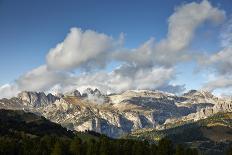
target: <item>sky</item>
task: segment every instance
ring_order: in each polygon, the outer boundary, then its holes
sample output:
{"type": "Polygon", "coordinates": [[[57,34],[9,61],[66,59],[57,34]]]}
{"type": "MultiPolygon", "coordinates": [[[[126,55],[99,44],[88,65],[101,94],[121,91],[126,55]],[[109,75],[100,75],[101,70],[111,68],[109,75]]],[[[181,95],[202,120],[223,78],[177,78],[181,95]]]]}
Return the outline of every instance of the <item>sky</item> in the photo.
{"type": "Polygon", "coordinates": [[[232,95],[232,2],[228,0],[215,1],[211,0],[184,1],[180,0],[170,1],[166,0],[158,1],[147,0],[139,1],[132,0],[122,1],[97,0],[99,1],[81,0],[74,1],[66,0],[37,1],[33,0],[0,0],[0,54],[1,58],[0,65],[1,76],[0,81],[0,97],[11,97],[24,90],[31,91],[62,92],[89,87],[98,88],[105,93],[120,92],[130,89],[156,89],[178,94],[191,89],[203,89],[219,95],[232,95]]]}

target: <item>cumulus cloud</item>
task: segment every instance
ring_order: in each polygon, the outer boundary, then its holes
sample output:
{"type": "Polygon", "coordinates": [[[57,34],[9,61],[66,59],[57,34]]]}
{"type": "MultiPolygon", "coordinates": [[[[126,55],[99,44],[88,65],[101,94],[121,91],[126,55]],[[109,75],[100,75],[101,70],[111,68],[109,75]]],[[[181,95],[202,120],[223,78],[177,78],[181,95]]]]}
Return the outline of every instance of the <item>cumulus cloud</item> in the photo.
{"type": "Polygon", "coordinates": [[[192,57],[186,53],[186,48],[190,45],[191,41],[194,36],[196,29],[203,23],[207,21],[210,21],[214,23],[219,23],[223,21],[225,17],[225,12],[214,7],[206,0],[204,0],[200,3],[198,3],[194,2],[180,6],[181,7],[176,8],[176,11],[169,17],[168,24],[169,22],[167,38],[158,43],[158,44],[155,49],[155,55],[157,59],[155,60],[165,65],[172,65],[178,62],[187,60],[192,57]],[[167,59],[167,57],[171,57],[173,59],[167,59]]]}
{"type": "Polygon", "coordinates": [[[212,79],[214,80],[210,80],[202,87],[205,89],[212,91],[216,89],[225,89],[232,88],[232,18],[230,18],[223,28],[223,31],[221,35],[222,40],[222,44],[223,48],[222,50],[216,53],[206,57],[200,61],[202,66],[209,68],[211,68],[216,78],[212,79]]]}
{"type": "Polygon", "coordinates": [[[176,8],[176,9],[175,13],[170,16],[168,21],[169,23],[167,39],[165,39],[160,45],[162,49],[162,46],[167,46],[168,49],[174,51],[180,51],[187,47],[193,37],[195,29],[201,24],[207,20],[211,21],[215,23],[219,23],[224,20],[225,16],[225,12],[214,7],[213,7],[208,1],[204,0],[200,3],[192,2],[193,3],[186,4],[180,7],[176,8]]]}
{"type": "Polygon", "coordinates": [[[158,88],[163,85],[168,83],[172,79],[174,75],[174,69],[159,68],[155,68],[144,70],[145,69],[136,70],[129,76],[124,75],[123,72],[119,71],[121,67],[109,73],[102,71],[94,73],[86,73],[79,75],[74,75],[66,73],[54,71],[47,70],[47,66],[41,66],[27,73],[22,76],[12,84],[0,87],[0,92],[2,92],[0,97],[9,97],[14,96],[20,91],[26,90],[35,91],[46,91],[61,92],[61,93],[75,89],[80,88],[84,89],[88,87],[97,88],[106,93],[110,93],[121,92],[125,90],[132,89],[153,89],[158,88]]]}
{"type": "Polygon", "coordinates": [[[214,54],[208,58],[205,62],[206,64],[211,66],[211,67],[213,66],[217,73],[222,75],[229,74],[231,75],[232,73],[232,47],[227,47],[225,48],[219,52],[215,54],[214,54]]]}
{"type": "Polygon", "coordinates": [[[160,65],[168,67],[172,66],[179,62],[188,60],[193,58],[193,54],[186,52],[187,48],[190,44],[194,36],[196,29],[203,23],[207,21],[218,24],[222,22],[225,18],[225,13],[224,11],[212,6],[207,0],[204,0],[200,3],[193,2],[188,4],[185,4],[177,8],[173,14],[169,17],[168,22],[168,32],[167,37],[159,42],[155,42],[153,37],[138,48],[131,50],[128,52],[123,51],[118,53],[115,53],[115,57],[122,61],[126,61],[130,63],[133,63],[139,66],[143,66],[147,67],[156,65],[160,65]]]}
{"type": "Polygon", "coordinates": [[[8,98],[16,95],[19,91],[17,87],[17,85],[13,84],[4,84],[6,85],[2,85],[0,88],[0,98],[8,98]]]}
{"type": "Polygon", "coordinates": [[[87,87],[91,86],[92,87],[98,88],[103,91],[107,93],[119,92],[130,89],[154,89],[159,87],[162,85],[167,83],[174,76],[174,72],[173,69],[159,68],[151,68],[153,69],[143,70],[138,70],[135,72],[130,76],[126,76],[122,74],[121,73],[121,72],[114,71],[110,73],[104,72],[104,71],[93,74],[83,75],[76,77],[75,81],[76,81],[74,85],[77,87],[87,86],[87,87]]]}
{"type": "MultiPolygon", "coordinates": [[[[48,70],[46,65],[42,65],[26,73],[21,76],[16,80],[13,83],[4,85],[0,87],[0,96],[1,98],[6,97],[10,97],[15,96],[18,92],[26,90],[33,91],[45,91],[49,89],[53,86],[57,84],[61,84],[65,85],[66,83],[66,79],[70,79],[71,76],[67,73],[60,72],[56,71],[50,71],[48,70]]],[[[70,82],[69,82],[70,84],[72,83],[70,82]]]]}
{"type": "Polygon", "coordinates": [[[220,36],[221,40],[222,47],[231,47],[232,45],[232,15],[227,22],[226,22],[222,28],[222,31],[220,36]]]}
{"type": "Polygon", "coordinates": [[[217,79],[212,80],[205,84],[203,88],[209,91],[212,91],[216,89],[220,89],[225,88],[223,89],[232,88],[232,76],[220,76],[216,78],[217,79]]]}
{"type": "Polygon", "coordinates": [[[119,40],[114,40],[113,38],[102,33],[99,33],[92,30],[88,30],[84,31],[79,28],[71,28],[70,32],[64,40],[64,41],[58,44],[55,48],[51,49],[47,55],[46,60],[47,58],[47,64],[49,69],[60,70],[67,70],[74,69],[79,67],[83,67],[88,69],[94,67],[99,67],[101,68],[105,66],[107,61],[109,61],[109,56],[107,56],[111,54],[110,52],[114,51],[117,46],[117,49],[120,45],[122,41],[123,37],[121,36],[119,40]]]}
{"type": "Polygon", "coordinates": [[[185,50],[189,45],[194,35],[195,30],[203,23],[208,20],[214,23],[219,23],[223,21],[225,17],[225,13],[224,11],[212,6],[207,0],[204,0],[200,3],[194,2],[180,6],[175,11],[168,19],[168,33],[166,38],[156,43],[153,38],[150,39],[136,49],[124,49],[120,48],[123,40],[123,36],[116,40],[105,34],[89,30],[84,31],[79,28],[72,28],[70,32],[65,39],[54,48],[50,50],[47,56],[47,62],[49,69],[56,69],[65,70],[74,69],[80,67],[88,68],[97,67],[103,68],[106,64],[108,62],[112,60],[121,61],[143,67],[152,67],[155,65],[164,65],[170,67],[178,62],[190,59],[192,56],[185,52],[185,50]],[[167,57],[172,57],[172,59],[167,59],[167,57]],[[119,51],[117,52],[111,52],[113,51],[119,51]]]}
{"type": "MultiPolygon", "coordinates": [[[[49,51],[46,57],[46,64],[39,67],[19,77],[13,84],[6,86],[0,88],[0,92],[4,90],[15,92],[23,90],[42,91],[58,89],[62,91],[84,86],[96,87],[106,92],[118,92],[130,89],[167,89],[175,91],[180,91],[184,87],[170,85],[170,81],[175,77],[175,65],[179,62],[192,59],[192,55],[186,52],[188,47],[190,44],[196,30],[200,25],[206,21],[210,21],[214,23],[220,23],[225,17],[225,12],[214,7],[206,0],[204,0],[200,3],[194,2],[180,6],[175,11],[168,19],[168,33],[166,37],[157,43],[153,37],[135,49],[127,49],[122,47],[124,36],[120,35],[119,39],[115,39],[108,35],[91,30],[83,30],[79,28],[71,28],[70,32],[63,41],[49,51]],[[117,61],[121,65],[107,73],[104,69],[109,61],[117,61]],[[86,72],[76,75],[72,75],[70,71],[80,68],[84,68],[86,72]],[[95,69],[93,73],[92,69],[95,69]]],[[[222,59],[228,55],[221,54],[220,58],[212,58],[212,62],[215,59],[222,59]]]]}
{"type": "Polygon", "coordinates": [[[64,81],[64,79],[68,78],[68,77],[67,73],[60,72],[56,71],[49,71],[46,65],[43,65],[39,67],[34,69],[33,70],[28,72],[17,79],[16,82],[17,85],[20,90],[24,90],[39,91],[45,91],[54,85],[58,83],[63,83],[64,81]]]}

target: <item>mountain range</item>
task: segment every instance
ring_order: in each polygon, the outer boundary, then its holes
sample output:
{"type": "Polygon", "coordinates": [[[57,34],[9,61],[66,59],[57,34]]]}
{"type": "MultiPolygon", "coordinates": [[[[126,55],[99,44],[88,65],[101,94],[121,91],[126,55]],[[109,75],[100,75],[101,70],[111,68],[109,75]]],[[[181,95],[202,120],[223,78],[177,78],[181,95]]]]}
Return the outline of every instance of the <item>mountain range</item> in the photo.
{"type": "Polygon", "coordinates": [[[176,125],[191,122],[195,122],[209,117],[219,113],[232,112],[232,102],[231,98],[220,98],[215,96],[209,92],[203,91],[191,90],[188,92],[181,95],[175,95],[170,93],[154,90],[130,90],[117,94],[103,94],[100,90],[88,88],[81,93],[77,90],[76,90],[62,94],[46,94],[43,92],[34,92],[24,91],[18,94],[18,96],[8,99],[5,98],[0,100],[0,108],[5,109],[22,110],[33,113],[46,118],[53,122],[58,123],[70,130],[83,131],[90,130],[101,133],[114,138],[118,138],[142,129],[146,130],[152,129],[161,130],[170,128],[176,125]]]}

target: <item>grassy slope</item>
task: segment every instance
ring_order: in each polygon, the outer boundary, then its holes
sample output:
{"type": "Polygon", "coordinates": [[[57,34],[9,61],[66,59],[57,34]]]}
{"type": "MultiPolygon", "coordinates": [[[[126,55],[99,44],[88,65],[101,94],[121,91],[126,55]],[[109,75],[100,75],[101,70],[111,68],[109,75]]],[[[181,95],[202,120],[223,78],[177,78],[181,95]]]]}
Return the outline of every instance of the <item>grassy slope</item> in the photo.
{"type": "Polygon", "coordinates": [[[166,137],[170,139],[176,144],[178,143],[185,144],[190,147],[196,148],[201,151],[202,154],[210,155],[219,154],[224,154],[226,149],[227,150],[229,146],[232,146],[232,113],[223,113],[225,114],[220,113],[222,114],[217,114],[213,116],[206,119],[195,122],[187,123],[181,122],[183,123],[179,126],[174,125],[173,128],[171,128],[164,130],[157,130],[153,129],[136,131],[126,137],[126,138],[139,139],[144,139],[157,142],[159,140],[164,137],[166,137]]]}
{"type": "Polygon", "coordinates": [[[154,130],[156,129],[146,131],[140,130],[142,131],[136,131],[129,135],[127,136],[130,138],[135,138],[153,140],[157,141],[158,140],[164,137],[168,137],[177,142],[183,141],[185,142],[205,140],[218,141],[225,140],[232,141],[232,113],[226,113],[222,114],[217,114],[213,116],[206,119],[191,123],[186,123],[176,127],[171,128],[164,130],[154,130]]]}

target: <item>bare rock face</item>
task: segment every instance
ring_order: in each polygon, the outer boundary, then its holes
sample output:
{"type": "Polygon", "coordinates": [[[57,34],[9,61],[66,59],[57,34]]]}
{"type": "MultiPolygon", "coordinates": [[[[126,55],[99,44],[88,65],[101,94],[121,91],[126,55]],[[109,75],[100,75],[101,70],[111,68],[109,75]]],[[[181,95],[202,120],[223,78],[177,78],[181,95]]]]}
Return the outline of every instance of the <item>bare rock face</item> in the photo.
{"type": "Polygon", "coordinates": [[[58,99],[60,98],[56,96],[55,96],[50,93],[47,95],[47,98],[49,103],[53,103],[58,99]]]}
{"type": "Polygon", "coordinates": [[[66,93],[65,95],[68,96],[81,97],[81,93],[77,90],[74,90],[74,91],[66,93]]]}
{"type": "Polygon", "coordinates": [[[225,99],[219,99],[217,103],[212,107],[208,107],[200,109],[200,110],[195,113],[192,113],[186,116],[180,117],[181,118],[167,119],[165,122],[165,124],[175,124],[176,122],[180,122],[180,121],[184,122],[193,121],[197,121],[201,119],[204,119],[215,114],[220,113],[232,112],[232,101],[230,98],[229,100],[225,99]]]}
{"type": "Polygon", "coordinates": [[[223,101],[221,100],[212,107],[209,107],[202,109],[196,113],[196,118],[193,120],[197,120],[201,119],[206,118],[214,114],[221,112],[221,113],[226,112],[232,112],[232,101],[230,100],[225,100],[223,101]]]}
{"type": "Polygon", "coordinates": [[[200,110],[205,108],[212,107],[217,103],[219,102],[219,98],[213,95],[209,92],[200,90],[201,91],[195,90],[191,90],[188,92],[183,94],[183,95],[176,98],[176,105],[179,107],[187,107],[193,110],[192,111],[191,113],[194,113],[200,110]]]}
{"type": "Polygon", "coordinates": [[[102,96],[102,93],[96,88],[93,92],[94,95],[99,97],[102,96]]]}
{"type": "Polygon", "coordinates": [[[40,93],[34,92],[30,92],[24,91],[20,93],[19,92],[18,97],[21,101],[22,100],[23,105],[27,106],[38,107],[45,106],[54,102],[58,98],[56,97],[51,94],[49,94],[46,96],[44,92],[38,92],[40,93]]]}
{"type": "Polygon", "coordinates": [[[54,122],[60,123],[63,126],[71,130],[83,131],[90,130],[105,134],[111,137],[118,137],[124,134],[129,133],[134,130],[145,128],[152,128],[162,126],[163,124],[172,123],[179,121],[200,120],[218,112],[225,112],[232,111],[232,105],[231,100],[220,99],[207,92],[193,90],[181,96],[176,96],[176,95],[159,91],[137,90],[129,90],[119,94],[104,95],[97,89],[93,90],[88,87],[82,94],[77,90],[56,96],[49,94],[33,92],[27,92],[25,91],[20,93],[17,98],[7,99],[0,99],[0,108],[9,108],[14,109],[19,108],[42,115],[54,122]]]}
{"type": "Polygon", "coordinates": [[[83,91],[83,93],[81,97],[90,102],[101,104],[108,102],[108,97],[100,92],[98,89],[92,90],[91,88],[87,88],[87,89],[83,91]]]}
{"type": "Polygon", "coordinates": [[[91,95],[94,95],[94,91],[90,88],[88,88],[84,90],[82,96],[83,97],[87,97],[91,95]]]}
{"type": "Polygon", "coordinates": [[[232,111],[232,100],[226,100],[228,101],[223,101],[219,102],[216,104],[215,105],[213,108],[214,111],[217,112],[226,112],[230,111],[228,112],[232,111]]]}
{"type": "Polygon", "coordinates": [[[205,103],[209,103],[213,104],[217,103],[218,99],[219,98],[215,97],[212,93],[206,91],[200,90],[201,91],[194,90],[190,90],[190,91],[184,94],[183,93],[183,97],[187,98],[188,99],[187,101],[192,103],[194,104],[205,103]]]}

